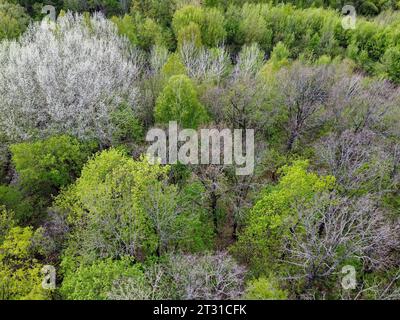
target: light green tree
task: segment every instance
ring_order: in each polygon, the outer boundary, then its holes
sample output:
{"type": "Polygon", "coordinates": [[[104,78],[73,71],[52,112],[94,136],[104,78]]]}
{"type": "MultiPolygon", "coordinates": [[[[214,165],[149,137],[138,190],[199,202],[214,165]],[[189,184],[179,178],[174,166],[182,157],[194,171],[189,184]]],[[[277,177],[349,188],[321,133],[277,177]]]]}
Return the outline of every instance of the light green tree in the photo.
{"type": "Polygon", "coordinates": [[[147,158],[135,161],[120,150],[110,149],[97,155],[84,166],[81,176],[76,183],[62,193],[56,200],[56,206],[60,209],[67,210],[69,221],[73,230],[67,251],[75,262],[90,263],[97,258],[117,258],[123,256],[130,256],[134,259],[141,260],[155,254],[162,254],[172,248],[186,248],[190,250],[197,250],[208,246],[209,236],[211,228],[202,220],[203,210],[195,206],[184,198],[178,191],[177,186],[168,183],[169,166],[164,166],[157,164],[150,164],[147,158]]]}
{"type": "Polygon", "coordinates": [[[89,265],[81,265],[75,270],[68,270],[64,276],[60,291],[63,297],[69,300],[103,300],[107,299],[108,293],[111,289],[114,282],[121,278],[127,277],[132,278],[143,278],[143,273],[140,268],[140,264],[133,264],[129,258],[125,257],[120,260],[114,260],[108,259],[95,261],[89,265]]]}
{"type": "Polygon", "coordinates": [[[12,161],[18,173],[21,185],[30,192],[36,192],[44,196],[55,195],[60,188],[72,182],[79,176],[81,168],[88,158],[91,153],[96,147],[96,143],[82,143],[75,138],[65,135],[60,136],[56,136],[34,142],[27,142],[11,145],[10,148],[12,155],[12,161]]]}
{"type": "Polygon", "coordinates": [[[43,279],[41,272],[43,266],[33,257],[32,246],[33,231],[31,227],[22,228],[18,226],[10,228],[3,241],[0,245],[0,299],[8,300],[31,299],[47,299],[47,292],[42,288],[41,284],[43,279]]]}
{"type": "Polygon", "coordinates": [[[195,29],[194,25],[197,25],[201,34],[201,40],[196,39],[197,42],[201,42],[210,47],[216,46],[222,43],[226,37],[227,34],[225,28],[225,20],[224,16],[219,9],[207,7],[205,8],[198,6],[188,5],[177,10],[174,15],[172,21],[172,27],[174,32],[178,39],[182,40],[182,34],[185,29],[187,30],[183,33],[188,33],[187,27],[192,24],[191,29],[195,29]]]}
{"type": "Polygon", "coordinates": [[[0,41],[3,39],[9,39],[17,37],[24,32],[29,22],[29,17],[21,6],[17,4],[9,2],[5,0],[0,0],[0,41]]]}
{"type": "Polygon", "coordinates": [[[286,237],[299,220],[294,205],[298,203],[311,203],[315,195],[321,192],[327,191],[333,188],[335,184],[335,178],[332,176],[320,176],[307,170],[309,164],[308,161],[297,160],[290,166],[285,166],[281,168],[279,172],[282,176],[278,184],[267,188],[261,195],[249,214],[246,227],[242,234],[239,236],[239,240],[234,249],[242,258],[252,265],[255,274],[264,274],[268,270],[273,270],[275,261],[282,255],[283,243],[286,237]]]}
{"type": "Polygon", "coordinates": [[[267,277],[261,277],[257,279],[250,281],[247,285],[244,297],[250,300],[284,300],[288,298],[288,293],[280,288],[277,280],[272,276],[267,277]]]}
{"type": "Polygon", "coordinates": [[[167,123],[170,121],[177,121],[183,128],[197,128],[198,126],[207,122],[208,116],[205,108],[199,101],[196,90],[190,78],[184,75],[177,75],[171,77],[158,98],[156,102],[155,113],[155,118],[157,122],[163,123],[167,123]]]}

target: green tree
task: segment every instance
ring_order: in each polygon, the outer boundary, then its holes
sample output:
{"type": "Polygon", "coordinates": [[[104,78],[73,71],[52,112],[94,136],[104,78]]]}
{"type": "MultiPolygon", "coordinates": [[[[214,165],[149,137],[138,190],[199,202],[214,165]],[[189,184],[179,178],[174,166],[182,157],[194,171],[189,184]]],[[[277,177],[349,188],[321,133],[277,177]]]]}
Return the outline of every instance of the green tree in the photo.
{"type": "Polygon", "coordinates": [[[191,21],[188,25],[180,29],[177,36],[178,47],[181,48],[185,43],[189,43],[194,45],[196,49],[202,46],[202,40],[201,33],[199,25],[191,21]]]}
{"type": "Polygon", "coordinates": [[[297,160],[290,166],[284,166],[279,171],[282,176],[279,182],[276,186],[268,187],[261,195],[249,214],[245,229],[239,237],[239,240],[234,249],[242,259],[248,262],[253,267],[252,271],[256,274],[264,274],[268,270],[273,270],[275,260],[279,258],[282,251],[282,245],[286,235],[290,234],[292,227],[296,225],[298,218],[294,206],[297,203],[310,203],[317,193],[333,189],[336,179],[332,176],[319,177],[317,174],[306,171],[309,165],[308,161],[297,160]]]}
{"type": "MultiPolygon", "coordinates": [[[[182,33],[189,33],[187,27],[191,24],[191,30],[195,28],[194,25],[197,25],[201,33],[201,38],[201,42],[208,46],[212,47],[222,43],[224,40],[227,34],[225,30],[225,19],[223,14],[216,8],[204,8],[197,6],[188,5],[183,7],[175,12],[172,21],[172,27],[176,36],[182,40],[182,33]],[[186,29],[186,32],[182,31],[186,29]]],[[[200,42],[197,38],[196,41],[200,42]]]]}
{"type": "Polygon", "coordinates": [[[91,261],[98,258],[116,258],[127,255],[142,260],[149,256],[156,254],[161,254],[172,248],[200,249],[207,245],[210,232],[206,223],[201,220],[203,214],[201,208],[196,210],[192,203],[185,201],[184,194],[180,195],[176,186],[168,183],[169,166],[153,165],[146,158],[136,161],[126,155],[121,150],[111,149],[99,154],[89,161],[82,170],[82,174],[75,184],[61,194],[56,200],[56,206],[69,212],[68,219],[73,229],[72,235],[68,249],[72,256],[76,256],[76,261],[91,261]]]}
{"type": "Polygon", "coordinates": [[[9,230],[9,229],[13,227],[15,223],[14,218],[14,213],[11,211],[6,209],[6,207],[2,205],[0,205],[0,244],[2,243],[9,230]]]}
{"type": "Polygon", "coordinates": [[[132,109],[132,108],[125,104],[123,104],[111,114],[111,121],[114,125],[113,138],[113,145],[126,144],[137,142],[142,138],[143,134],[143,129],[132,109]]]}
{"type": "Polygon", "coordinates": [[[9,39],[17,37],[25,31],[29,22],[29,17],[26,13],[24,9],[20,5],[8,2],[5,0],[0,0],[0,41],[3,39],[9,39]]]}
{"type": "Polygon", "coordinates": [[[166,80],[167,80],[173,76],[178,75],[185,75],[187,72],[185,66],[182,62],[178,54],[174,53],[175,54],[171,54],[166,62],[163,66],[161,70],[161,73],[166,80]]]}
{"type": "Polygon", "coordinates": [[[11,145],[10,148],[12,155],[12,161],[18,173],[21,185],[29,193],[36,193],[43,196],[55,195],[59,189],[73,182],[79,175],[82,167],[95,147],[95,143],[81,143],[75,138],[65,135],[60,136],[55,136],[47,139],[34,142],[27,142],[11,145]]]}
{"type": "Polygon", "coordinates": [[[398,47],[392,47],[386,50],[386,51],[382,59],[383,64],[385,73],[386,73],[389,78],[390,79],[396,83],[400,83],[400,45],[396,46],[398,47]]]}
{"type": "Polygon", "coordinates": [[[156,45],[161,46],[165,46],[168,48],[172,47],[171,39],[171,35],[169,34],[168,30],[159,24],[154,20],[150,18],[141,19],[136,16],[136,22],[138,33],[138,37],[139,45],[146,50],[150,49],[156,45]]]}
{"type": "Polygon", "coordinates": [[[41,271],[42,265],[33,257],[32,246],[33,231],[31,227],[23,228],[18,226],[10,229],[5,237],[4,241],[0,245],[0,299],[8,300],[31,299],[46,299],[47,295],[41,286],[43,278],[41,271]]]}
{"type": "Polygon", "coordinates": [[[132,0],[131,13],[140,12],[143,16],[154,19],[160,23],[164,26],[168,26],[171,22],[175,4],[175,1],[165,0],[132,0]]]}
{"type": "Polygon", "coordinates": [[[32,204],[28,199],[24,197],[23,193],[14,186],[0,185],[0,206],[3,205],[9,210],[13,210],[15,220],[19,223],[23,223],[27,221],[34,211],[32,204]]]}
{"type": "Polygon", "coordinates": [[[246,288],[245,297],[246,299],[255,300],[284,300],[288,298],[288,293],[280,288],[277,280],[274,277],[270,276],[267,278],[263,277],[253,280],[249,282],[246,288]]]}
{"type": "Polygon", "coordinates": [[[215,47],[223,43],[227,35],[225,28],[225,18],[219,9],[215,8],[206,8],[204,14],[204,21],[202,34],[204,44],[211,47],[215,47]]]}
{"type": "Polygon", "coordinates": [[[238,34],[240,43],[249,44],[255,42],[259,43],[262,48],[266,50],[270,50],[271,43],[270,45],[272,35],[270,29],[268,29],[267,24],[265,18],[265,13],[267,9],[268,9],[266,5],[260,4],[250,4],[246,3],[242,8],[242,12],[240,18],[238,34]]]}
{"type": "Polygon", "coordinates": [[[198,126],[207,122],[208,116],[204,106],[199,102],[196,90],[191,80],[186,75],[175,75],[177,76],[172,76],[156,101],[155,116],[156,121],[163,123],[167,123],[170,121],[177,121],[182,127],[189,128],[197,128],[198,126]]]}
{"type": "Polygon", "coordinates": [[[124,257],[120,260],[114,260],[108,259],[95,261],[89,265],[81,265],[75,270],[69,270],[65,273],[63,281],[61,285],[60,291],[63,297],[69,300],[106,300],[114,282],[115,281],[123,277],[141,278],[143,277],[143,273],[140,268],[140,264],[133,264],[128,257],[124,257]]]}
{"type": "Polygon", "coordinates": [[[122,18],[117,16],[112,16],[111,21],[115,23],[118,29],[119,34],[126,36],[133,45],[138,45],[139,43],[138,36],[138,32],[135,23],[134,18],[130,15],[125,14],[122,18]]]}

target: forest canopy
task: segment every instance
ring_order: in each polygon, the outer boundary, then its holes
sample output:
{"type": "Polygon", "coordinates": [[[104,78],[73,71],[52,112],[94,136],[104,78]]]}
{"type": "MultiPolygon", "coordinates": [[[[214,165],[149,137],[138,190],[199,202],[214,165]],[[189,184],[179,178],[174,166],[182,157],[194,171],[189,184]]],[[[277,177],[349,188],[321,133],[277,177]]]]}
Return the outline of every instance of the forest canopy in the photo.
{"type": "MultiPolygon", "coordinates": [[[[345,1],[333,0],[106,0],[90,1],[60,0],[0,0],[0,299],[83,300],[212,299],[400,299],[400,2],[396,0],[352,1],[356,15],[355,28],[343,27],[345,1]],[[177,139],[177,148],[206,128],[212,133],[254,131],[254,173],[237,175],[238,163],[163,163],[148,156],[148,133],[153,129],[164,131],[170,145],[175,137],[167,129],[172,123],[182,130],[177,139]],[[43,286],[43,268],[52,270],[53,287],[43,286]],[[350,288],[342,283],[349,267],[354,273],[350,288]],[[55,17],[43,10],[44,6],[54,7],[55,17]]],[[[227,159],[221,150],[229,141],[218,138],[217,157],[227,159]]],[[[240,150],[248,148],[248,140],[240,144],[240,150]]]]}

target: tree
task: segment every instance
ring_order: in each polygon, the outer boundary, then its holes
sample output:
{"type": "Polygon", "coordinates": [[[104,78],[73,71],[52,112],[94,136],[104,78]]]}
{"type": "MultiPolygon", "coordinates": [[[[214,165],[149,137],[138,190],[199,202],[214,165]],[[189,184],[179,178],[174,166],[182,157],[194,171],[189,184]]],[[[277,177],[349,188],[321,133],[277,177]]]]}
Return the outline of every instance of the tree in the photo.
{"type": "Polygon", "coordinates": [[[161,69],[161,73],[162,75],[165,79],[167,81],[173,76],[177,75],[186,74],[186,69],[181,60],[178,54],[175,53],[170,55],[168,59],[162,67],[161,69]]]}
{"type": "Polygon", "coordinates": [[[268,9],[268,6],[264,4],[257,4],[245,3],[242,8],[242,10],[239,25],[238,35],[240,38],[239,42],[249,45],[253,43],[258,43],[263,49],[267,50],[271,50],[271,41],[272,36],[271,32],[268,28],[265,18],[265,14],[268,9]]]}
{"type": "Polygon", "coordinates": [[[338,281],[333,282],[337,277],[337,271],[346,265],[352,265],[360,274],[389,270],[397,267],[398,263],[396,250],[399,244],[399,221],[388,216],[377,205],[375,200],[369,195],[356,199],[341,197],[334,193],[329,193],[316,197],[311,203],[310,207],[298,202],[295,206],[299,220],[292,229],[285,242],[281,263],[285,271],[285,277],[291,285],[294,291],[303,298],[324,296],[333,298],[341,289],[338,281]]]}
{"type": "Polygon", "coordinates": [[[267,63],[264,66],[261,71],[262,75],[266,78],[273,76],[275,72],[279,71],[282,67],[287,67],[289,64],[289,57],[290,53],[286,46],[282,42],[278,42],[274,47],[271,53],[271,56],[267,63]]]}
{"type": "Polygon", "coordinates": [[[189,43],[193,44],[195,48],[200,48],[202,45],[201,33],[199,25],[195,23],[191,22],[188,25],[179,30],[177,37],[178,44],[178,48],[181,48],[185,43],[189,43]]]}
{"type": "Polygon", "coordinates": [[[12,211],[15,221],[19,223],[26,223],[29,219],[34,211],[32,204],[29,199],[25,199],[23,194],[18,188],[14,186],[0,185],[0,204],[4,206],[7,210],[12,211]]]}
{"type": "Polygon", "coordinates": [[[347,71],[343,70],[344,65],[338,70],[334,84],[330,91],[330,96],[326,105],[328,120],[335,126],[335,130],[341,133],[347,129],[350,129],[357,133],[367,129],[376,132],[397,132],[392,128],[396,127],[396,106],[400,97],[400,89],[396,87],[386,80],[375,80],[364,78],[360,75],[349,75],[347,71]]]}
{"type": "Polygon", "coordinates": [[[382,59],[383,60],[384,68],[389,78],[390,79],[396,83],[400,83],[400,46],[396,46],[398,47],[388,48],[386,51],[382,59]]]}
{"type": "Polygon", "coordinates": [[[139,44],[137,27],[136,27],[134,18],[130,15],[125,14],[123,17],[113,16],[110,20],[117,26],[119,34],[126,36],[130,42],[134,45],[138,45],[139,44]]]}
{"type": "Polygon", "coordinates": [[[69,270],[65,273],[63,281],[60,288],[60,291],[64,298],[71,300],[106,300],[114,281],[124,277],[143,277],[143,273],[140,268],[140,264],[132,264],[129,258],[125,257],[120,260],[113,260],[109,259],[103,260],[97,260],[89,265],[81,265],[75,270],[69,270]]]}
{"type": "Polygon", "coordinates": [[[212,7],[206,7],[204,13],[204,17],[203,34],[202,39],[205,44],[210,47],[216,47],[223,43],[226,37],[225,24],[225,17],[218,8],[212,7]]]}
{"type": "Polygon", "coordinates": [[[14,3],[7,2],[4,0],[0,0],[0,40],[16,38],[22,34],[26,29],[29,22],[29,17],[26,13],[24,9],[19,5],[14,3]]]}
{"type": "Polygon", "coordinates": [[[316,194],[324,191],[328,191],[334,187],[335,178],[331,176],[320,177],[316,174],[307,171],[308,166],[308,162],[299,160],[294,162],[291,166],[285,166],[280,169],[281,178],[278,184],[267,188],[262,192],[257,201],[249,213],[245,224],[245,228],[239,236],[238,243],[234,245],[234,250],[240,258],[248,263],[252,266],[251,271],[258,275],[263,274],[268,270],[274,271],[274,261],[282,258],[283,252],[283,246],[286,238],[298,224],[298,217],[293,207],[297,203],[310,203],[316,194]]]}
{"type": "MultiPolygon", "coordinates": [[[[224,93],[220,95],[211,101],[212,105],[218,104],[222,99],[222,120],[235,128],[242,129],[247,129],[264,130],[265,126],[265,122],[269,117],[265,115],[265,120],[261,121],[260,113],[264,106],[266,97],[265,92],[257,80],[257,75],[264,61],[262,52],[257,44],[253,44],[250,46],[243,46],[243,47],[237,58],[237,62],[230,75],[227,88],[224,93]]],[[[212,109],[216,110],[217,106],[212,109]]]]}
{"type": "Polygon", "coordinates": [[[243,290],[243,284],[245,268],[237,264],[234,259],[224,252],[217,252],[213,254],[207,253],[194,255],[180,253],[170,254],[166,256],[159,262],[145,266],[144,277],[124,277],[115,282],[109,294],[109,298],[113,299],[130,300],[164,299],[195,300],[224,300],[236,299],[242,296],[243,290]]]}
{"type": "Polygon", "coordinates": [[[155,118],[157,122],[164,123],[171,121],[177,121],[179,125],[185,128],[196,128],[207,121],[208,117],[206,110],[199,102],[195,88],[190,79],[184,75],[178,75],[176,76],[172,76],[156,101],[155,112],[155,118]]]}
{"type": "Polygon", "coordinates": [[[14,214],[12,211],[5,209],[7,208],[4,205],[0,206],[0,244],[3,243],[5,236],[7,235],[10,228],[14,227],[15,222],[14,219],[14,214]]]}
{"type": "MultiPolygon", "coordinates": [[[[199,43],[203,43],[208,46],[211,47],[217,46],[223,42],[226,36],[226,32],[224,28],[224,15],[216,8],[210,8],[208,7],[204,8],[199,6],[187,5],[189,6],[184,6],[175,12],[172,21],[172,27],[176,36],[179,37],[182,31],[191,25],[191,29],[195,28],[196,25],[201,33],[201,39],[198,39],[199,43]]],[[[184,33],[188,33],[187,29],[184,33]]]]}
{"type": "Polygon", "coordinates": [[[218,252],[214,254],[190,255],[170,255],[168,262],[168,269],[171,280],[175,285],[176,293],[176,299],[191,300],[229,300],[239,298],[243,292],[243,281],[245,269],[241,266],[237,264],[235,260],[224,252],[218,252]]]}
{"type": "MultiPolygon", "coordinates": [[[[309,68],[297,64],[288,69],[283,69],[277,76],[276,81],[280,98],[275,102],[279,105],[284,105],[287,115],[287,122],[286,126],[288,131],[288,137],[286,145],[286,150],[291,152],[295,143],[305,130],[312,130],[313,122],[313,116],[317,114],[328,100],[329,95],[329,91],[333,82],[333,73],[332,68],[325,66],[309,68]]],[[[320,121],[317,121],[317,125],[321,125],[320,121]]]]}
{"type": "Polygon", "coordinates": [[[64,17],[59,17],[56,24],[46,21],[34,23],[19,41],[1,42],[0,49],[1,72],[0,87],[0,122],[2,131],[13,143],[33,137],[47,137],[56,133],[69,134],[85,139],[97,138],[104,146],[111,142],[114,127],[109,118],[124,100],[130,108],[135,109],[135,99],[137,95],[136,85],[139,69],[136,56],[131,54],[128,41],[118,36],[114,24],[98,14],[88,17],[67,13],[64,17]]]}
{"type": "Polygon", "coordinates": [[[336,177],[338,185],[346,192],[350,194],[358,194],[367,193],[371,194],[377,192],[388,191],[394,187],[391,178],[395,164],[396,158],[390,157],[387,141],[370,130],[365,129],[356,133],[350,130],[346,130],[340,135],[333,133],[326,137],[316,144],[317,161],[328,168],[328,172],[336,177]]]}
{"type": "Polygon", "coordinates": [[[22,228],[18,226],[9,229],[9,230],[0,246],[0,297],[2,300],[37,299],[47,299],[47,293],[43,290],[41,285],[43,278],[41,271],[42,266],[33,256],[32,247],[33,231],[31,227],[22,228]]]}
{"type": "Polygon", "coordinates": [[[170,283],[165,265],[161,263],[156,263],[144,267],[143,275],[132,277],[133,276],[126,277],[122,277],[115,281],[114,282],[112,287],[108,294],[108,299],[113,300],[153,300],[170,299],[174,297],[174,293],[170,283]]]}
{"type": "Polygon", "coordinates": [[[155,45],[161,46],[165,46],[169,48],[173,46],[171,37],[172,37],[168,29],[165,29],[153,19],[149,18],[142,19],[140,16],[136,16],[136,24],[138,35],[138,43],[140,47],[146,50],[150,49],[155,45]]]}
{"type": "Polygon", "coordinates": [[[288,298],[288,293],[284,290],[280,289],[278,282],[272,275],[267,278],[263,277],[251,281],[247,284],[246,291],[244,297],[251,300],[284,300],[288,298]]]}
{"type": "Polygon", "coordinates": [[[54,195],[63,187],[73,182],[79,175],[82,167],[96,147],[96,143],[81,143],[75,138],[65,135],[48,138],[31,143],[26,142],[24,143],[15,144],[10,147],[12,155],[12,160],[18,174],[20,183],[27,193],[37,193],[45,196],[54,195]]]}
{"type": "Polygon", "coordinates": [[[208,49],[203,47],[199,48],[192,42],[184,42],[182,46],[179,49],[179,53],[180,59],[185,66],[187,75],[191,78],[200,82],[215,83],[220,83],[228,73],[230,69],[230,64],[228,52],[224,47],[208,49]]]}
{"type": "Polygon", "coordinates": [[[160,255],[173,248],[184,248],[190,250],[197,250],[208,246],[210,232],[209,225],[202,220],[203,213],[199,207],[181,197],[176,186],[168,183],[169,166],[153,165],[146,158],[136,161],[127,156],[121,150],[111,149],[99,154],[86,164],[78,181],[56,199],[56,205],[60,210],[67,210],[72,230],[72,236],[69,242],[68,250],[76,261],[92,261],[97,258],[117,258],[123,256],[131,256],[138,260],[143,260],[152,255],[160,255]]]}
{"type": "Polygon", "coordinates": [[[131,11],[132,13],[139,12],[146,17],[151,18],[159,22],[164,26],[169,25],[172,19],[172,14],[175,9],[176,3],[168,0],[132,0],[131,11]]]}

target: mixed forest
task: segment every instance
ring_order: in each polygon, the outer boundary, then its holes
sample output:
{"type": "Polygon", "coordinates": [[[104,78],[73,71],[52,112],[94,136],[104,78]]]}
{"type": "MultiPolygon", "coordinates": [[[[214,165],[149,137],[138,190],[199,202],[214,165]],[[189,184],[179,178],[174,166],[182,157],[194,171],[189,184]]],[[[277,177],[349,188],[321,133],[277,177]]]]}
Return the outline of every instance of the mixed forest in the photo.
{"type": "Polygon", "coordinates": [[[400,0],[253,0],[0,0],[0,300],[37,299],[53,300],[244,299],[400,299],[400,0]],[[177,121],[180,128],[255,129],[255,167],[253,175],[235,175],[235,165],[150,164],[146,156],[146,132],[152,128],[167,128],[169,121],[177,121]],[[343,28],[343,5],[352,4],[356,11],[356,28],[343,28]],[[55,286],[49,288],[42,285],[50,265],[55,286]],[[355,285],[349,288],[342,281],[351,267],[355,285]],[[43,7],[53,6],[56,16],[52,18],[43,7]]]}

